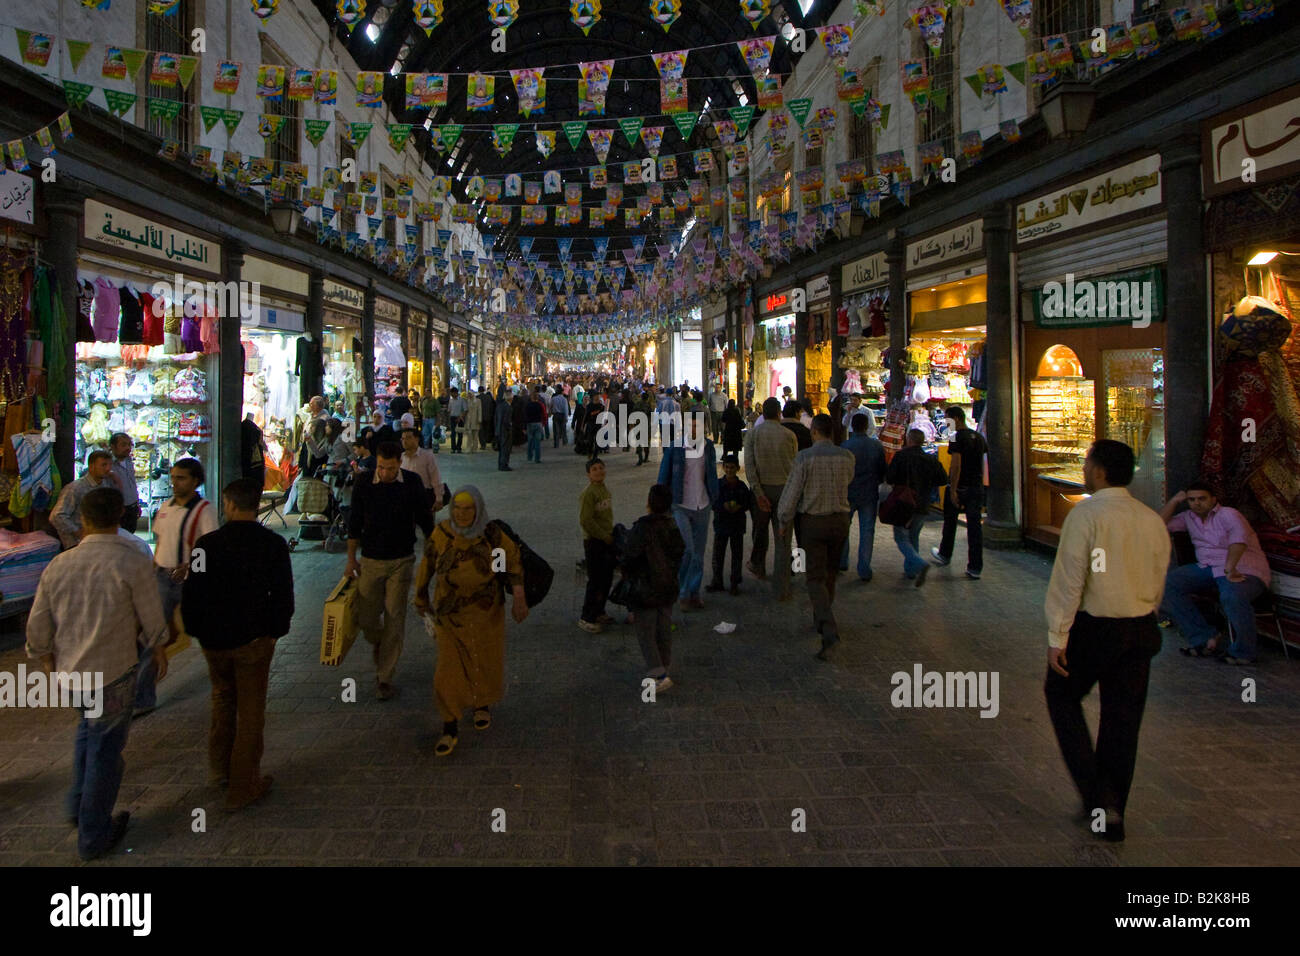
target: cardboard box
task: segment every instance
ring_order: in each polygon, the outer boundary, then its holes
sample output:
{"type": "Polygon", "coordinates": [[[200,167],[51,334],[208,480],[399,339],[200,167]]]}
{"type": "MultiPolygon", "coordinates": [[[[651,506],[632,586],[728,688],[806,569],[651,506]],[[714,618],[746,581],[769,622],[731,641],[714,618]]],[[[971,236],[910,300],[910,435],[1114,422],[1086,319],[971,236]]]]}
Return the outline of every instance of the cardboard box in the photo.
{"type": "Polygon", "coordinates": [[[329,595],[324,605],[320,657],[321,664],[327,666],[340,666],[356,639],[358,627],[357,616],[358,592],[356,580],[345,575],[329,595]]]}

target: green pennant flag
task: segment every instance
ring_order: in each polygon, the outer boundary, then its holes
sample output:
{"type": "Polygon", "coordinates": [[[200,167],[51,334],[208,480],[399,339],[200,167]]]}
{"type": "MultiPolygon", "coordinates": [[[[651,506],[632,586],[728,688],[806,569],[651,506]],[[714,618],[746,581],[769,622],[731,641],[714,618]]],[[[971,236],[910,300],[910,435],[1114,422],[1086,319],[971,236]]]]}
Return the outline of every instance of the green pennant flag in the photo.
{"type": "Polygon", "coordinates": [[[360,148],[369,135],[373,127],[373,123],[352,122],[348,124],[348,139],[355,148],[360,148]]]}
{"type": "Polygon", "coordinates": [[[496,124],[493,129],[493,146],[500,155],[505,156],[512,148],[514,139],[518,131],[520,124],[496,124]]]}
{"type": "Polygon", "coordinates": [[[182,105],[182,101],[161,98],[147,97],[148,113],[150,117],[165,119],[172,122],[178,117],[182,105]]]}
{"type": "Polygon", "coordinates": [[[865,96],[856,97],[849,101],[850,108],[856,116],[861,117],[865,115],[866,105],[867,100],[865,96]]]}
{"type": "Polygon", "coordinates": [[[786,100],[785,104],[802,129],[811,110],[812,102],[812,98],[799,98],[797,99],[786,100]]]}
{"type": "Polygon", "coordinates": [[[232,135],[240,123],[244,114],[243,111],[230,109],[222,109],[222,121],[226,128],[228,135],[232,135]]]}
{"type": "Polygon", "coordinates": [[[578,120],[576,121],[568,121],[563,123],[563,129],[572,149],[576,150],[584,138],[587,126],[587,121],[578,120]]]}
{"type": "Polygon", "coordinates": [[[330,120],[308,119],[304,121],[305,134],[312,146],[318,146],[322,140],[330,124],[330,120]]]}
{"type": "Polygon", "coordinates": [[[671,114],[671,117],[681,136],[683,141],[687,141],[691,135],[696,124],[698,117],[696,112],[680,112],[671,114]]]}
{"type": "Polygon", "coordinates": [[[268,140],[276,137],[279,133],[287,117],[275,114],[266,114],[264,113],[259,115],[258,129],[259,135],[268,140]]]}
{"type": "Polygon", "coordinates": [[[147,57],[147,51],[138,49],[124,49],[122,52],[124,62],[126,66],[128,74],[132,79],[135,79],[141,67],[144,63],[147,57]]]}
{"type": "Polygon", "coordinates": [[[445,124],[440,127],[444,149],[450,152],[459,138],[463,129],[463,125],[457,124],[445,124]]]}
{"type": "Polygon", "coordinates": [[[178,77],[182,89],[187,89],[189,84],[195,73],[198,65],[198,57],[187,55],[178,55],[178,77]]]}
{"type": "Polygon", "coordinates": [[[410,136],[412,124],[387,124],[387,129],[389,138],[390,146],[394,151],[399,152],[403,149],[410,136]]]}
{"type": "Polygon", "coordinates": [[[881,127],[882,131],[887,129],[891,107],[892,104],[883,104],[881,108],[881,127]]]}
{"type": "Polygon", "coordinates": [[[223,109],[219,107],[209,106],[204,105],[199,108],[205,132],[211,132],[217,122],[221,121],[223,116],[223,109]]]}
{"type": "Polygon", "coordinates": [[[1004,68],[1012,75],[1023,85],[1025,84],[1026,69],[1026,61],[1009,64],[1004,68]]]}
{"type": "Polygon", "coordinates": [[[137,98],[136,94],[104,89],[103,91],[108,111],[114,115],[122,115],[133,106],[137,98]]]}
{"type": "Polygon", "coordinates": [[[78,70],[81,62],[92,45],[90,41],[67,39],[66,42],[72,67],[74,72],[78,70]]]}
{"type": "Polygon", "coordinates": [[[940,110],[946,109],[947,100],[949,91],[945,89],[939,90],[931,90],[930,94],[930,98],[940,110]]]}
{"type": "Polygon", "coordinates": [[[644,117],[632,117],[630,118],[624,118],[619,120],[619,125],[625,136],[630,146],[636,147],[644,121],[644,117]]]}
{"type": "Polygon", "coordinates": [[[755,107],[746,105],[730,108],[729,113],[737,128],[737,138],[743,138],[746,134],[755,112],[755,107]]]}
{"type": "Polygon", "coordinates": [[[976,97],[981,97],[983,93],[983,84],[978,74],[972,74],[963,77],[963,80],[970,86],[976,97]]]}
{"type": "Polygon", "coordinates": [[[90,84],[84,84],[65,80],[63,84],[65,96],[70,107],[78,107],[83,106],[94,89],[90,84]]]}

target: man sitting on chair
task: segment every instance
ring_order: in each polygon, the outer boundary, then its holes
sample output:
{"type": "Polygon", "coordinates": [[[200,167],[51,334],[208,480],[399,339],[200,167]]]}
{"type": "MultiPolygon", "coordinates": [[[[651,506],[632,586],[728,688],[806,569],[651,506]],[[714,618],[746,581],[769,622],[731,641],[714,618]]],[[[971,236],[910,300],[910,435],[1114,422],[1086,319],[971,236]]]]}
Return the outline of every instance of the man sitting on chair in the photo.
{"type": "Polygon", "coordinates": [[[1269,565],[1253,529],[1238,510],[1218,504],[1216,491],[1206,483],[1194,482],[1167,502],[1160,514],[1170,532],[1187,531],[1195,548],[1196,562],[1169,569],[1161,611],[1175,623],[1189,646],[1180,650],[1184,655],[1198,657],[1221,655],[1223,660],[1236,665],[1255,662],[1257,637],[1253,602],[1267,589],[1270,579],[1269,565]],[[1219,603],[1231,629],[1233,640],[1225,649],[1225,637],[1206,621],[1191,598],[1198,591],[1213,592],[1217,589],[1219,603]],[[1184,500],[1190,509],[1174,516],[1174,512],[1184,500]]]}

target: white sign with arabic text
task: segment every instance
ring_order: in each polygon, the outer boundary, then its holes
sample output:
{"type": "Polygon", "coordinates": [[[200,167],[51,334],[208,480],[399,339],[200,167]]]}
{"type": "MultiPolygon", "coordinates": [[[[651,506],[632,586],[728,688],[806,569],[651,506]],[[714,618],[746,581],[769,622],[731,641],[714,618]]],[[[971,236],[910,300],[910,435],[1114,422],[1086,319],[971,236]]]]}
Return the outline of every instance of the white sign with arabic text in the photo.
{"type": "Polygon", "coordinates": [[[982,219],[976,219],[959,226],[907,245],[905,262],[908,273],[945,265],[967,257],[982,250],[982,219]]]}
{"type": "Polygon", "coordinates": [[[88,198],[85,202],[84,238],[143,256],[163,260],[181,269],[185,268],[219,274],[221,270],[221,246],[216,242],[105,204],[88,198]]]}
{"type": "Polygon", "coordinates": [[[1156,153],[1140,160],[1077,183],[1061,187],[1017,206],[1016,229],[1017,242],[1022,245],[1099,223],[1108,219],[1160,204],[1163,198],[1161,184],[1161,157],[1156,153]]]}
{"type": "Polygon", "coordinates": [[[31,177],[0,167],[0,217],[30,224],[33,220],[33,199],[34,185],[31,177]]]}

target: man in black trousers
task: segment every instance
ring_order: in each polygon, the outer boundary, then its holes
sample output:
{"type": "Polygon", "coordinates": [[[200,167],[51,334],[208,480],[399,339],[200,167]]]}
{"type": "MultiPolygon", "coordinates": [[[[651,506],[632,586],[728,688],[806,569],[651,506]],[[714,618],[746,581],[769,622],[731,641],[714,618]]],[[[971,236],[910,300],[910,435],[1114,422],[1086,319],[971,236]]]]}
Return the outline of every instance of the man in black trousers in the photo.
{"type": "Polygon", "coordinates": [[[1083,800],[1083,819],[1097,835],[1114,842],[1124,840],[1124,813],[1136,762],[1138,738],[1146,698],[1151,658],[1160,651],[1161,641],[1156,612],[1162,597],[1170,551],[1169,537],[1160,515],[1128,494],[1136,463],[1131,447],[1117,441],[1100,439],[1091,445],[1082,470],[1089,498],[1073,507],[1064,522],[1045,605],[1049,636],[1048,663],[1045,690],[1049,712],[1062,754],[1083,800]],[[1095,752],[1080,702],[1099,684],[1101,711],[1095,752]]]}

